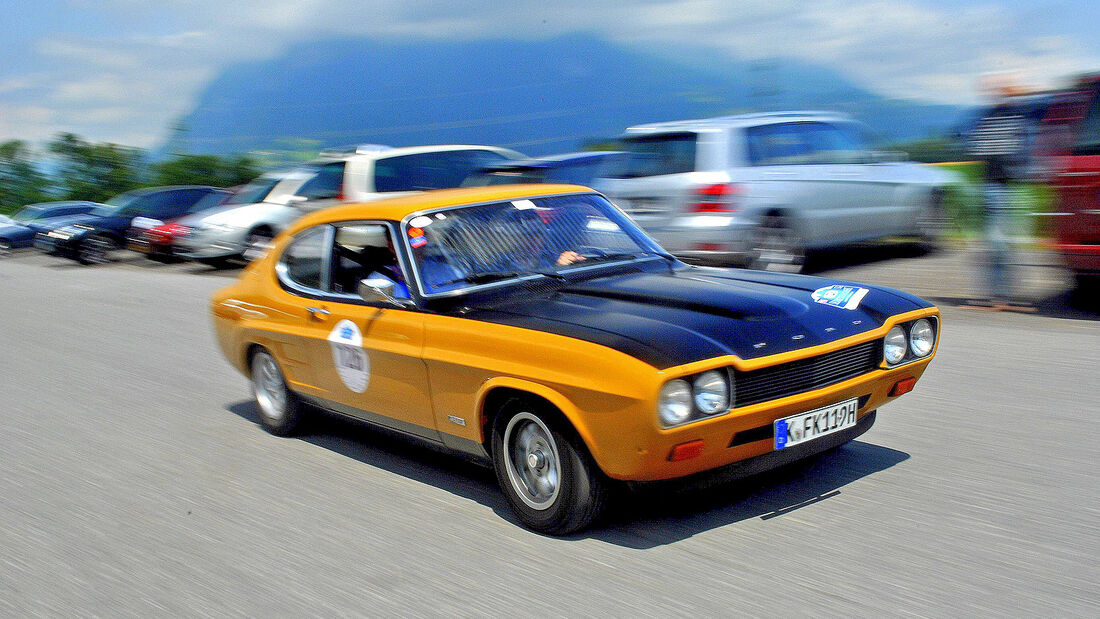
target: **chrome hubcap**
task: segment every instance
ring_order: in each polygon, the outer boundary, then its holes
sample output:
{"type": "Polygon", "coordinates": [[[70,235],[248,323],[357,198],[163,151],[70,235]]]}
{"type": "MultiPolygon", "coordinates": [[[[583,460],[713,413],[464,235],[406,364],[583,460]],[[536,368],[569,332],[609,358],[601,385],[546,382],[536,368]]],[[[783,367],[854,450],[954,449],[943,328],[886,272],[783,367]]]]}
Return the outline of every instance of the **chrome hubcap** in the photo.
{"type": "Polygon", "coordinates": [[[94,237],[85,242],[84,248],[84,257],[86,262],[97,264],[103,264],[109,261],[111,252],[114,248],[114,244],[110,240],[99,237],[94,237]]]}
{"type": "Polygon", "coordinates": [[[285,383],[281,373],[271,354],[262,351],[254,357],[252,376],[256,399],[264,416],[276,421],[284,417],[287,397],[285,383]]]}
{"type": "Polygon", "coordinates": [[[797,235],[792,231],[779,222],[766,221],[758,231],[752,252],[754,257],[754,269],[788,272],[796,272],[800,270],[804,261],[804,256],[797,235]]]}
{"type": "Polygon", "coordinates": [[[509,480],[518,495],[525,504],[536,510],[543,510],[553,506],[560,489],[561,470],[557,446],[549,429],[539,418],[526,412],[516,415],[509,421],[504,434],[505,463],[509,480]]]}

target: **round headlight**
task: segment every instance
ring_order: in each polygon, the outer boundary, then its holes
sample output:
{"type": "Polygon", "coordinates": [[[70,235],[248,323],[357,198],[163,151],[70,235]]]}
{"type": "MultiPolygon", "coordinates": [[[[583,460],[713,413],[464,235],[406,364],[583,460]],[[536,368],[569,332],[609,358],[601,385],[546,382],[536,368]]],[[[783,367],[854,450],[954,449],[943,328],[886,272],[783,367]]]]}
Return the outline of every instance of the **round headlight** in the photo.
{"type": "Polygon", "coordinates": [[[935,340],[934,331],[929,320],[925,319],[919,319],[913,323],[910,329],[909,342],[909,346],[915,356],[920,357],[927,356],[931,351],[934,345],[935,340]]]}
{"type": "Polygon", "coordinates": [[[887,362],[892,365],[900,362],[905,356],[908,345],[906,335],[904,328],[899,325],[895,325],[889,331],[884,340],[884,356],[887,362]]]}
{"type": "Polygon", "coordinates": [[[692,410],[692,391],[690,386],[685,380],[676,379],[666,383],[661,389],[658,404],[658,414],[662,423],[667,426],[676,425],[685,421],[690,417],[692,410]]]}
{"type": "Polygon", "coordinates": [[[699,376],[694,382],[693,391],[695,406],[703,413],[709,415],[721,412],[729,408],[729,391],[726,376],[717,371],[708,371],[699,376]]]}

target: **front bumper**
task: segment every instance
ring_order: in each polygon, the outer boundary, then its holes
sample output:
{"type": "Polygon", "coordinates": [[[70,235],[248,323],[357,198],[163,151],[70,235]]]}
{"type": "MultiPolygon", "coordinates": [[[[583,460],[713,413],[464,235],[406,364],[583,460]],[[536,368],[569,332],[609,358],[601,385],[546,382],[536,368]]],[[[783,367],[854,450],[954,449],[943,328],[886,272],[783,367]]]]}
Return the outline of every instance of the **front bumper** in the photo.
{"type": "MultiPolygon", "coordinates": [[[[777,461],[786,462],[785,449],[776,451],[772,424],[775,420],[858,398],[857,423],[865,423],[864,418],[895,398],[889,394],[898,382],[911,378],[919,379],[934,354],[922,360],[891,369],[878,369],[832,385],[766,402],[737,408],[723,415],[670,429],[653,429],[635,433],[608,426],[593,429],[593,440],[600,448],[596,459],[605,473],[614,478],[627,481],[653,481],[685,477],[720,468],[768,454],[774,454],[777,461]],[[701,440],[704,446],[698,455],[687,460],[669,461],[674,446],[701,440]]],[[[787,449],[794,449],[828,439],[831,435],[827,435],[787,449]]]]}
{"type": "Polygon", "coordinates": [[[47,233],[39,233],[35,236],[34,245],[35,248],[51,255],[71,256],[80,243],[84,235],[77,235],[66,238],[51,236],[47,233]]]}

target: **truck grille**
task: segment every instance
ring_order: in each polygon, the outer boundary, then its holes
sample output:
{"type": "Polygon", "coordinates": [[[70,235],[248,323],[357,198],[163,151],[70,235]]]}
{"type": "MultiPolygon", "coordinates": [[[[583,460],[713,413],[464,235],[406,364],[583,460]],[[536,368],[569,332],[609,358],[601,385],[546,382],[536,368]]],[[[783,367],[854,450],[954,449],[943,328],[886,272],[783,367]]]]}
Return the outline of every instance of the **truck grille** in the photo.
{"type": "Polygon", "coordinates": [[[810,391],[866,373],[876,368],[881,360],[882,340],[878,339],[821,355],[746,372],[735,371],[735,407],[745,406],[810,391]]]}

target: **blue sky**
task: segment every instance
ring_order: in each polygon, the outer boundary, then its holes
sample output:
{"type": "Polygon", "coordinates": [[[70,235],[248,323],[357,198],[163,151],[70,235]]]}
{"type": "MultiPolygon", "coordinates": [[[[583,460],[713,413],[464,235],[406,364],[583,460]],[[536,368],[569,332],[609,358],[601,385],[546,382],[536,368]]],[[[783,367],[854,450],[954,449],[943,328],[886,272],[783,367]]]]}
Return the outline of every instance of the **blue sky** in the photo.
{"type": "Polygon", "coordinates": [[[171,121],[188,111],[204,85],[228,63],[274,56],[294,42],[331,37],[422,38],[544,38],[571,32],[591,32],[617,42],[646,47],[668,44],[709,44],[718,52],[737,59],[792,58],[833,67],[864,88],[889,96],[952,103],[977,103],[979,76],[990,71],[1013,71],[1024,83],[1046,87],[1075,72],[1100,70],[1100,1],[1070,0],[1056,2],[907,0],[540,0],[418,2],[414,0],[162,0],[2,0],[0,30],[0,140],[21,139],[39,143],[59,131],[71,131],[93,139],[150,147],[162,140],[171,121]]]}

